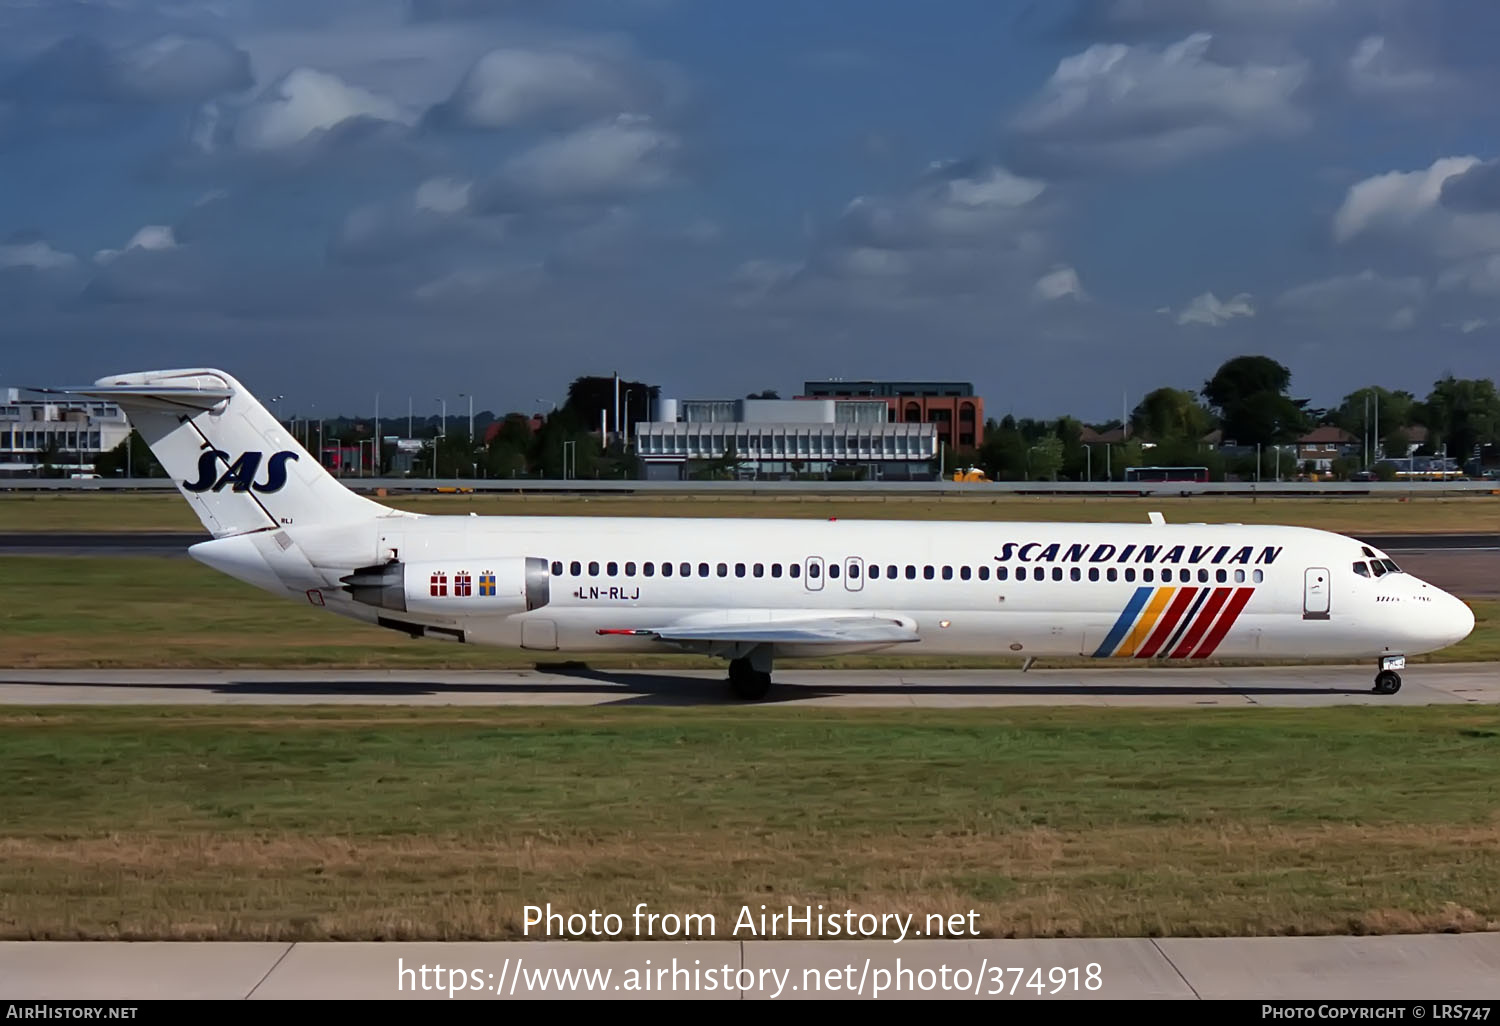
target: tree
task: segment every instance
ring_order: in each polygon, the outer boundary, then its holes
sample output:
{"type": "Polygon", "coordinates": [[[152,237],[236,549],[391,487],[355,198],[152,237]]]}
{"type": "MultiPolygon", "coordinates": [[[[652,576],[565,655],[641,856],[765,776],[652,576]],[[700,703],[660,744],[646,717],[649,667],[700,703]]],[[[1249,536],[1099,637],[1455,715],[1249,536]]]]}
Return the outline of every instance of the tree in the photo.
{"type": "Polygon", "coordinates": [[[1064,442],[1055,435],[1048,435],[1029,448],[1029,480],[1055,480],[1063,465],[1064,455],[1064,442]]]}
{"type": "Polygon", "coordinates": [[[1226,442],[1232,441],[1240,445],[1269,445],[1292,441],[1307,430],[1306,400],[1294,400],[1286,395],[1290,382],[1290,370],[1265,356],[1240,356],[1227,361],[1203,387],[1202,394],[1219,414],[1226,442]]]}
{"type": "Polygon", "coordinates": [[[121,443],[110,451],[101,453],[95,461],[95,471],[105,477],[126,476],[126,466],[129,461],[129,477],[161,477],[167,475],[138,432],[133,431],[127,441],[121,443]]]}
{"type": "Polygon", "coordinates": [[[1500,440],[1500,399],[1493,381],[1486,379],[1456,379],[1450,375],[1433,384],[1433,389],[1418,411],[1429,431],[1439,437],[1428,439],[1440,452],[1445,442],[1447,454],[1462,463],[1469,458],[1475,445],[1500,440]]]}
{"type": "Polygon", "coordinates": [[[1393,391],[1377,386],[1369,386],[1356,390],[1345,397],[1341,403],[1329,416],[1331,422],[1358,437],[1365,437],[1369,431],[1385,431],[1411,425],[1415,402],[1414,395],[1405,391],[1393,391]]]}
{"type": "MultiPolygon", "coordinates": [[[[616,404],[615,392],[616,386],[614,377],[585,376],[575,379],[569,386],[567,399],[563,408],[571,413],[579,423],[597,430],[603,410],[609,432],[614,432],[616,404]]],[[[622,425],[649,419],[653,403],[660,393],[660,387],[639,382],[620,380],[619,385],[619,407],[622,425]]]]}
{"type": "Polygon", "coordinates": [[[755,400],[776,400],[780,399],[779,393],[774,390],[764,390],[761,392],[748,394],[745,398],[755,400]]]}
{"type": "Polygon", "coordinates": [[[1178,440],[1197,442],[1212,429],[1212,414],[1196,398],[1193,392],[1172,388],[1159,388],[1147,394],[1131,413],[1131,429],[1134,434],[1157,443],[1178,440]]]}

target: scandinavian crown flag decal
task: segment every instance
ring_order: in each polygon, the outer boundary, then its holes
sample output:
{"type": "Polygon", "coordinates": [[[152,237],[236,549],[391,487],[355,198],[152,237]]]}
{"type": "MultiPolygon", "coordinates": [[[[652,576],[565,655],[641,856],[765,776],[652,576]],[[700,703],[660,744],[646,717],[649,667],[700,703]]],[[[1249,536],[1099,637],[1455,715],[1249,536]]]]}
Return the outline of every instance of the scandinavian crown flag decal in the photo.
{"type": "Polygon", "coordinates": [[[471,575],[465,571],[455,574],[454,581],[454,593],[455,597],[469,597],[472,593],[472,580],[471,575]]]}
{"type": "MultiPolygon", "coordinates": [[[[473,585],[473,575],[466,571],[460,571],[453,574],[452,593],[453,597],[470,597],[474,594],[473,585]]],[[[437,571],[430,574],[429,593],[431,597],[448,597],[449,580],[446,571],[437,571]]],[[[491,571],[486,570],[479,575],[478,586],[478,594],[482,596],[494,596],[496,592],[496,575],[491,571]]]]}
{"type": "Polygon", "coordinates": [[[481,596],[493,596],[496,592],[496,577],[494,572],[486,571],[481,574],[479,584],[479,592],[481,596]]]}
{"type": "Polygon", "coordinates": [[[431,574],[430,579],[430,597],[447,597],[447,576],[445,572],[438,571],[431,574]]]}

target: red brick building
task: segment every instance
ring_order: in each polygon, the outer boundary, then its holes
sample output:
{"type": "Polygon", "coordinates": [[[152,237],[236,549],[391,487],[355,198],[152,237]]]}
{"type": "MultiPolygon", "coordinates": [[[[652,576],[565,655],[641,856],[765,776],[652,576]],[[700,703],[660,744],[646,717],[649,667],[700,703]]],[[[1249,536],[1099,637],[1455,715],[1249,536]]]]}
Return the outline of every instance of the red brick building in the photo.
{"type": "Polygon", "coordinates": [[[878,398],[887,402],[889,422],[935,424],[939,441],[951,449],[976,449],[982,444],[985,419],[982,398],[974,395],[972,384],[960,382],[831,381],[805,382],[803,394],[798,399],[854,398],[878,398]]]}

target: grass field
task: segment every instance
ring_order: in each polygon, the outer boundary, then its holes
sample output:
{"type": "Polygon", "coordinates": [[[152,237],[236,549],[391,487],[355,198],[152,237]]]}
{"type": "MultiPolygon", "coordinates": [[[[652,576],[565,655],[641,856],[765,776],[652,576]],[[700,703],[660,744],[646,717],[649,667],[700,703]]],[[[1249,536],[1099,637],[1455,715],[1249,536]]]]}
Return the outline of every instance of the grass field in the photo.
{"type": "MultiPolygon", "coordinates": [[[[845,496],[784,494],[772,496],[718,495],[568,496],[465,495],[403,495],[380,500],[396,508],[425,513],[609,516],[624,515],[739,517],[829,517],[878,519],[1100,521],[1145,522],[1149,511],[1161,511],[1170,521],[1300,525],[1355,534],[1500,531],[1500,495],[1364,498],[1271,498],[1254,500],[1219,496],[1127,498],[1024,497],[964,494],[845,496]]],[[[177,494],[13,494],[0,494],[0,531],[198,531],[203,529],[185,502],[177,494]]]]}
{"type": "MultiPolygon", "coordinates": [[[[535,666],[538,653],[420,641],[261,592],[188,559],[132,557],[0,556],[0,580],[5,581],[10,599],[0,607],[0,666],[15,668],[78,667],[374,667],[507,668],[535,666]]],[[[787,666],[846,668],[911,668],[1008,667],[1021,665],[1018,659],[944,658],[875,654],[784,661],[787,666]]],[[[1444,651],[1412,661],[1500,661],[1500,601],[1473,599],[1477,628],[1466,641],[1444,651]]],[[[723,668],[723,661],[677,654],[588,657],[589,664],[602,668],[723,668]]],[[[1095,660],[1047,660],[1039,666],[1109,665],[1095,660]]]]}
{"type": "Polygon", "coordinates": [[[0,718],[0,778],[6,782],[0,829],[0,937],[7,939],[515,939],[525,904],[625,913],[644,900],[654,910],[714,914],[725,938],[742,904],[945,914],[975,909],[983,936],[1126,936],[1437,932],[1500,927],[1500,711],[1482,708],[1243,710],[938,710],[866,711],[648,709],[258,709],[86,709],[7,711],[0,718]]]}

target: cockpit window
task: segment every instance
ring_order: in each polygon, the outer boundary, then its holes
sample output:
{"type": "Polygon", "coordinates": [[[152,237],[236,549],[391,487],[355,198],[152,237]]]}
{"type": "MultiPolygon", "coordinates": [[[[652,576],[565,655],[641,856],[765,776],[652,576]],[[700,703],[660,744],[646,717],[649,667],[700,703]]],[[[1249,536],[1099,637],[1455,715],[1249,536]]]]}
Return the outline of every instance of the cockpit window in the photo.
{"type": "Polygon", "coordinates": [[[1362,553],[1367,557],[1374,558],[1375,554],[1368,546],[1362,546],[1362,553]]]}
{"type": "Polygon", "coordinates": [[[1370,573],[1367,564],[1363,562],[1353,562],[1353,571],[1360,576],[1370,577],[1370,573]]]}
{"type": "Polygon", "coordinates": [[[1376,577],[1383,576],[1387,571],[1381,560],[1374,560],[1370,562],[1370,567],[1376,577]]]}
{"type": "Polygon", "coordinates": [[[1387,558],[1385,558],[1380,560],[1380,561],[1389,572],[1396,573],[1400,573],[1401,571],[1397,564],[1393,561],[1387,558]]]}

